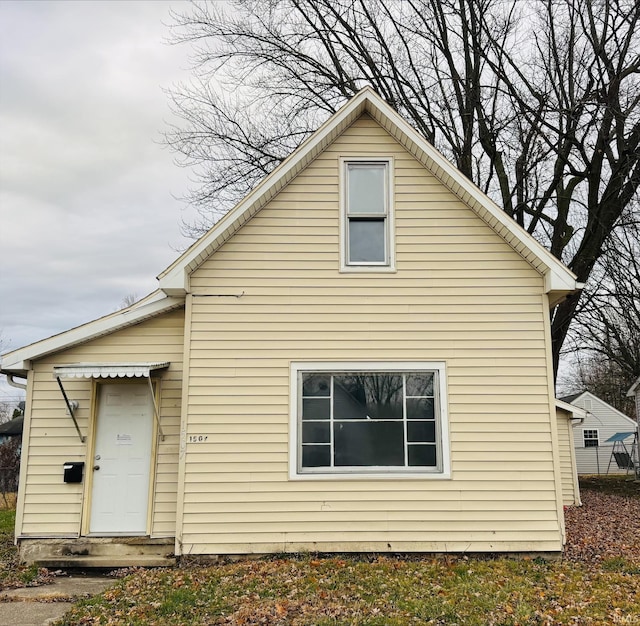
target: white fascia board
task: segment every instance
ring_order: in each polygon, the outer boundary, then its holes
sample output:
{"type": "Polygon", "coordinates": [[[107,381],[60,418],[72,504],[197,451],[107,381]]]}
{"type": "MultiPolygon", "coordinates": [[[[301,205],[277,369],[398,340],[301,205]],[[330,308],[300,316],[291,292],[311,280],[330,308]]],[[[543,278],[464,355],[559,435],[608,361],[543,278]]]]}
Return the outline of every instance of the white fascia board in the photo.
{"type": "Polygon", "coordinates": [[[169,294],[188,293],[188,275],[199,258],[206,258],[240,226],[252,216],[319,153],[333,138],[333,134],[359,110],[364,111],[365,103],[375,94],[371,88],[364,88],[333,115],[275,169],[251,192],[181,256],[158,276],[160,289],[169,294]]]}
{"type": "MultiPolygon", "coordinates": [[[[467,194],[516,239],[520,242],[540,260],[547,269],[544,273],[546,292],[572,293],[581,288],[576,275],[510,217],[469,179],[452,164],[433,146],[413,128],[383,100],[372,91],[372,106],[376,107],[382,115],[386,117],[389,124],[397,129],[398,135],[396,139],[404,144],[403,135],[415,144],[433,164],[432,170],[436,176],[440,171],[453,180],[460,189],[460,192],[453,191],[460,197],[467,194]]],[[[445,180],[441,180],[445,186],[450,187],[445,180]]],[[[481,219],[487,221],[481,214],[481,219]]],[[[508,243],[512,244],[503,236],[508,243]]]]}
{"type": "Polygon", "coordinates": [[[554,296],[549,299],[556,303],[566,295],[580,289],[576,276],[520,226],[413,128],[368,85],[360,91],[332,116],[279,166],[273,171],[243,200],[158,276],[160,289],[169,295],[181,295],[188,292],[189,273],[198,266],[200,261],[208,256],[234,232],[317,155],[351,119],[365,111],[385,127],[408,151],[416,156],[416,151],[425,157],[421,161],[450,189],[449,178],[457,188],[451,190],[461,198],[468,197],[472,202],[465,201],[489,226],[494,221],[509,234],[499,233],[511,247],[526,259],[516,242],[538,259],[543,268],[535,268],[545,276],[545,290],[554,296]],[[474,204],[481,208],[488,215],[482,215],[474,204]]]}
{"type": "Polygon", "coordinates": [[[127,308],[40,341],[10,352],[2,356],[0,368],[3,372],[14,373],[23,373],[31,368],[31,361],[101,336],[106,335],[149,318],[182,306],[185,299],[169,297],[162,292],[158,290],[137,303],[127,308]]]}
{"type": "Polygon", "coordinates": [[[556,398],[555,403],[556,407],[569,413],[573,415],[574,417],[583,419],[586,418],[588,412],[585,410],[573,405],[560,400],[556,398]]]}

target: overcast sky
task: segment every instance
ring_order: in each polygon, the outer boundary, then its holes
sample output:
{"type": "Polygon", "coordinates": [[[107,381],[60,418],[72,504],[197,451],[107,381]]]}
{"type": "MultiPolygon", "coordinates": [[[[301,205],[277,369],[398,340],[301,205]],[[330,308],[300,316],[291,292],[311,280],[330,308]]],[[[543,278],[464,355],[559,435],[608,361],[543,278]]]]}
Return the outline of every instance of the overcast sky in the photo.
{"type": "MultiPolygon", "coordinates": [[[[181,1],[15,1],[0,0],[0,325],[3,352],[16,349],[116,310],[130,293],[142,297],[156,288],[156,277],[189,242],[180,235],[180,222],[186,206],[178,198],[187,190],[189,172],[174,165],[172,153],[161,145],[162,131],[171,117],[167,97],[161,90],[189,77],[187,47],[167,45],[169,8],[181,8],[181,1]]],[[[2,376],[0,399],[15,395],[17,390],[6,387],[2,376]]]]}

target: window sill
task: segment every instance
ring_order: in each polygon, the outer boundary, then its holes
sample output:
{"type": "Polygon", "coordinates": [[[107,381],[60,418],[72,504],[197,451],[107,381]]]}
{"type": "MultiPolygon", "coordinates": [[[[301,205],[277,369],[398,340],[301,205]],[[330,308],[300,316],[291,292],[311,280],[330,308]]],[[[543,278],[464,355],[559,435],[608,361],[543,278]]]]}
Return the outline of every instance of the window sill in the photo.
{"type": "Polygon", "coordinates": [[[327,480],[331,481],[342,480],[356,480],[361,481],[376,480],[447,480],[451,479],[451,474],[447,472],[429,472],[419,473],[415,472],[377,473],[304,473],[290,472],[289,479],[293,481],[300,480],[327,480]]]}
{"type": "Polygon", "coordinates": [[[360,266],[342,266],[339,271],[339,273],[397,273],[397,269],[393,266],[385,266],[365,265],[360,266]]]}

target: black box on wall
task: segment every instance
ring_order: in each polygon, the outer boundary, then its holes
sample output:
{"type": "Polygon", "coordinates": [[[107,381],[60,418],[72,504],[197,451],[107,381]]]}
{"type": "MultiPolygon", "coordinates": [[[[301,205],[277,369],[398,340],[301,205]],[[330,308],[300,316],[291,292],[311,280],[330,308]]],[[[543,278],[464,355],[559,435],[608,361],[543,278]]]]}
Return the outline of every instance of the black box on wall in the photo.
{"type": "Polygon", "coordinates": [[[82,482],[84,462],[65,462],[63,466],[64,472],[64,483],[78,483],[82,482]]]}

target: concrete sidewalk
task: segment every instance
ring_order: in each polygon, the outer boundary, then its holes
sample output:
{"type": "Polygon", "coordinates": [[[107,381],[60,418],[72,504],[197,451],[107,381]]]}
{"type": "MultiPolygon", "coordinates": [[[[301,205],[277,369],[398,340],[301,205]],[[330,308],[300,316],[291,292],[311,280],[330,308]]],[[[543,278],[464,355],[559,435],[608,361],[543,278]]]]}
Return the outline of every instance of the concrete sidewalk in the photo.
{"type": "Polygon", "coordinates": [[[30,587],[7,590],[0,592],[0,626],[45,626],[62,617],[76,601],[102,592],[114,583],[116,579],[103,576],[94,576],[77,574],[56,578],[51,584],[35,587],[30,587]]]}

